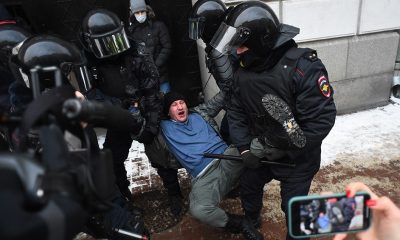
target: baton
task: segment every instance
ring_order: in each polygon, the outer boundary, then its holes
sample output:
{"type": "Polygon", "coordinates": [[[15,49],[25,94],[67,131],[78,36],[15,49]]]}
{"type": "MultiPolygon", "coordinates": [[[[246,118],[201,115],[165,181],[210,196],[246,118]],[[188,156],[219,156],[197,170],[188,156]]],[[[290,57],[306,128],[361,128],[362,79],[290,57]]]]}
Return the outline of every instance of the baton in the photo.
{"type": "Polygon", "coordinates": [[[148,237],[144,235],[139,235],[141,234],[134,233],[121,229],[114,229],[114,231],[122,235],[123,235],[135,238],[137,239],[148,240],[148,237]]]}
{"type": "MultiPolygon", "coordinates": [[[[222,159],[236,161],[242,161],[242,157],[240,156],[231,155],[219,154],[207,153],[203,153],[203,155],[204,157],[222,159]]],[[[260,163],[264,164],[277,165],[289,167],[295,167],[296,165],[294,164],[277,162],[265,160],[260,160],[260,163]]]]}

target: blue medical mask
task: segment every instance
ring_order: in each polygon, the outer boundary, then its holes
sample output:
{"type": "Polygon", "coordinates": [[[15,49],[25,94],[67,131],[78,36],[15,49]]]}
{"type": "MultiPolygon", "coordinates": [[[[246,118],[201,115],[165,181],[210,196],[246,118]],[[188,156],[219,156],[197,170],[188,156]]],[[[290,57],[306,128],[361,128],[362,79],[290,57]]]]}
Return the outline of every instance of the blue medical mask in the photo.
{"type": "Polygon", "coordinates": [[[147,17],[146,13],[138,16],[135,15],[136,20],[140,23],[141,23],[145,22],[147,17]]]}

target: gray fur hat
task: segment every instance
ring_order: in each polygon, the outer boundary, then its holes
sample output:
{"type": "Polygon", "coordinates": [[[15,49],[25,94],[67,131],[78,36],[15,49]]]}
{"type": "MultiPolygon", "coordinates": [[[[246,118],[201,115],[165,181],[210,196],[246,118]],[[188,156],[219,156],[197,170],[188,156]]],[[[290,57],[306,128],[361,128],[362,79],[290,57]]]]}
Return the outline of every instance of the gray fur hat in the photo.
{"type": "Polygon", "coordinates": [[[130,9],[132,13],[134,13],[140,11],[144,11],[148,10],[146,8],[146,4],[144,0],[130,0],[130,9]]]}

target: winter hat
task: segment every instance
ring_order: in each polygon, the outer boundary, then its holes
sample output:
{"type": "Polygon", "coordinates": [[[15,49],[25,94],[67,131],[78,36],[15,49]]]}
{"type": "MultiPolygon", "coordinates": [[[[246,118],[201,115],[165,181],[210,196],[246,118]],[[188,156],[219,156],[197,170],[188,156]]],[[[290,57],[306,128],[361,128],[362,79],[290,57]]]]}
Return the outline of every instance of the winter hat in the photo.
{"type": "Polygon", "coordinates": [[[165,116],[167,116],[169,111],[169,109],[171,105],[174,101],[181,100],[185,100],[184,96],[182,94],[175,92],[167,92],[164,97],[164,101],[163,108],[165,116]]]}
{"type": "Polygon", "coordinates": [[[138,12],[140,11],[144,11],[148,10],[146,8],[146,4],[144,0],[130,0],[130,9],[132,13],[138,12]]]}

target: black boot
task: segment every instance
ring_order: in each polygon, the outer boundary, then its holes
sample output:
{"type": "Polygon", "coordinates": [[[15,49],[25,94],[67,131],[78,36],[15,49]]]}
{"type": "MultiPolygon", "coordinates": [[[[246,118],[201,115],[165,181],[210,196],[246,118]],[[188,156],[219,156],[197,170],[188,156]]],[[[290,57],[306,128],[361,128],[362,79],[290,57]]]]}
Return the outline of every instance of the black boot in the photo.
{"type": "Polygon", "coordinates": [[[252,223],[246,218],[240,215],[228,214],[228,221],[225,228],[230,232],[235,233],[239,233],[241,232],[246,240],[262,240],[264,239],[262,234],[255,229],[252,223]]]}
{"type": "Polygon", "coordinates": [[[240,186],[238,185],[235,187],[226,194],[225,198],[230,199],[234,199],[240,197],[240,186]]]}
{"type": "Polygon", "coordinates": [[[170,206],[171,213],[176,216],[178,216],[181,212],[183,208],[183,199],[178,179],[178,174],[177,176],[178,171],[175,169],[171,169],[159,167],[157,170],[158,175],[160,176],[163,182],[164,187],[167,189],[168,194],[168,198],[170,206]]]}
{"type": "Polygon", "coordinates": [[[243,216],[232,214],[227,213],[228,217],[228,221],[225,227],[226,230],[232,233],[234,233],[236,234],[241,232],[243,217],[243,216]]]}
{"type": "Polygon", "coordinates": [[[260,213],[246,213],[245,215],[247,219],[251,222],[256,229],[259,229],[261,226],[261,218],[260,213]]]}
{"type": "Polygon", "coordinates": [[[172,195],[168,196],[169,203],[171,212],[173,215],[177,216],[181,213],[183,206],[183,199],[181,195],[182,194],[175,194],[177,195],[172,195]]]}
{"type": "Polygon", "coordinates": [[[272,141],[273,145],[277,145],[281,148],[285,148],[283,145],[289,144],[289,147],[294,146],[300,148],[304,147],[306,143],[306,138],[302,130],[294,118],[293,114],[290,108],[286,102],[280,98],[274,95],[270,94],[265,94],[262,99],[262,103],[268,115],[272,118],[274,123],[268,125],[273,126],[271,125],[276,125],[278,130],[274,130],[275,134],[272,134],[272,136],[282,135],[273,139],[269,139],[272,141]],[[283,143],[286,142],[286,144],[283,143]]]}
{"type": "Polygon", "coordinates": [[[129,188],[130,187],[124,187],[126,186],[122,187],[120,186],[119,188],[121,192],[121,193],[124,197],[127,200],[131,202],[133,202],[133,197],[132,193],[129,188]]]}

